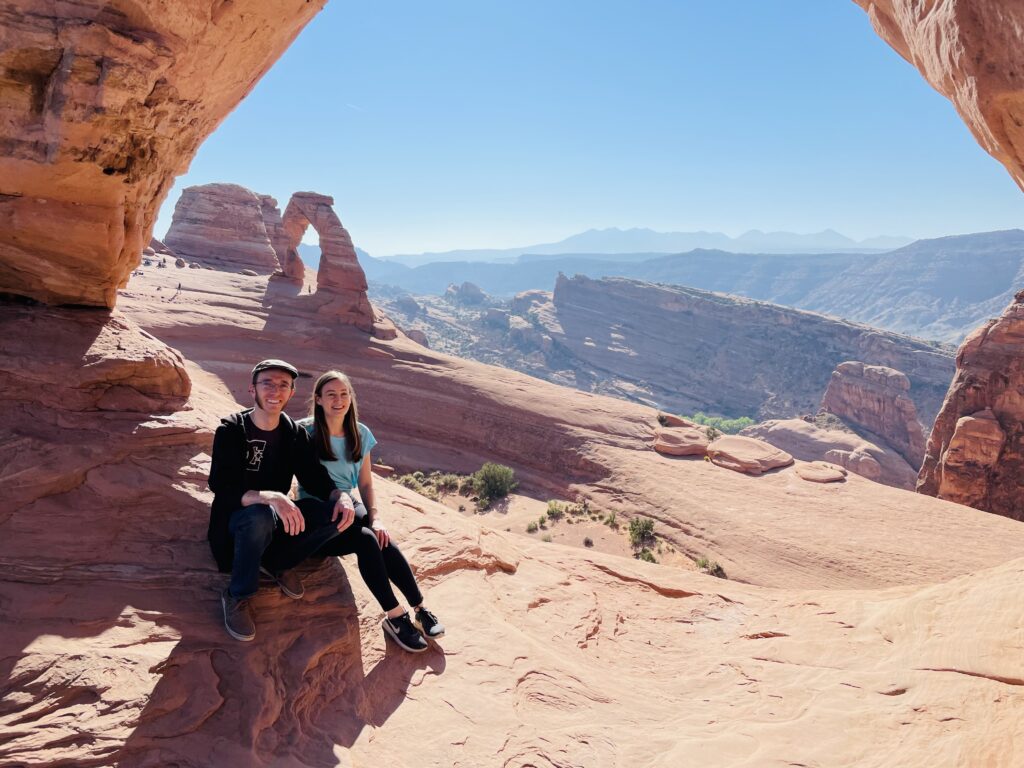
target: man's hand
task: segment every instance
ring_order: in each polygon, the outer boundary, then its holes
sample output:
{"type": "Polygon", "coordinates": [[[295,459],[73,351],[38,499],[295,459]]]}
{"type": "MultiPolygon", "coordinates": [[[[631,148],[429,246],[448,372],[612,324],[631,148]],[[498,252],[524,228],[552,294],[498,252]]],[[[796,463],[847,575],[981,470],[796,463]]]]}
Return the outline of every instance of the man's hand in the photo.
{"type": "Polygon", "coordinates": [[[292,500],[283,494],[276,494],[269,502],[279,518],[286,533],[290,535],[296,535],[305,530],[305,520],[300,510],[292,500]]]}
{"type": "Polygon", "coordinates": [[[332,522],[337,521],[337,529],[340,533],[352,525],[355,517],[355,511],[353,502],[350,496],[342,491],[335,503],[332,514],[332,522]]]}

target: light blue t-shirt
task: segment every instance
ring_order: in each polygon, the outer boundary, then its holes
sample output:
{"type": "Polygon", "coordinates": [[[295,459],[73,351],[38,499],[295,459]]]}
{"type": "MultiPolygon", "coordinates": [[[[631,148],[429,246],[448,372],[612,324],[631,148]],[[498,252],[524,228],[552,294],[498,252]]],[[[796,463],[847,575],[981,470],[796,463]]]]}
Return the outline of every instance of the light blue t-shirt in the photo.
{"type": "MultiPolygon", "coordinates": [[[[350,491],[358,488],[358,479],[362,465],[367,455],[377,443],[371,431],[362,423],[357,424],[362,444],[362,457],[359,462],[354,463],[348,460],[346,451],[345,438],[332,436],[330,440],[333,453],[339,458],[333,461],[320,460],[328,472],[336,487],[345,491],[350,491]]],[[[309,417],[298,422],[312,436],[314,429],[313,419],[309,417]]],[[[299,498],[309,498],[313,495],[308,493],[300,485],[299,492],[299,498]]]]}

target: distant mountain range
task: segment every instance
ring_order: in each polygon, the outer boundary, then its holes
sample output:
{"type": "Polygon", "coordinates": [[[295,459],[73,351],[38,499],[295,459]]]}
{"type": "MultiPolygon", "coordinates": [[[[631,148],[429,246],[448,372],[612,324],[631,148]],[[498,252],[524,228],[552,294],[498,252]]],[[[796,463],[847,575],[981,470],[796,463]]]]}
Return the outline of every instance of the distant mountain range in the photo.
{"type": "MultiPolygon", "coordinates": [[[[886,253],[739,254],[716,250],[699,250],[667,255],[649,252],[616,255],[583,253],[521,256],[515,263],[437,262],[413,268],[359,254],[368,280],[398,287],[412,294],[443,294],[450,283],[472,282],[489,294],[505,298],[529,289],[551,290],[558,275],[582,274],[592,278],[620,277],[722,292],[828,314],[914,336],[955,343],[988,318],[997,316],[1024,285],[1024,230],[1011,230],[922,240],[886,253]]],[[[315,246],[310,254],[303,246],[304,255],[314,266],[319,255],[315,246]]]]}
{"type": "Polygon", "coordinates": [[[912,242],[911,238],[882,236],[857,242],[831,229],[811,234],[751,230],[736,238],[717,232],[659,232],[646,228],[618,229],[620,228],[589,229],[558,242],[503,249],[477,249],[388,256],[387,261],[413,266],[436,262],[511,262],[526,254],[533,256],[556,255],[569,253],[614,254],[647,252],[666,254],[702,249],[713,249],[737,253],[877,252],[901,247],[912,242]]]}

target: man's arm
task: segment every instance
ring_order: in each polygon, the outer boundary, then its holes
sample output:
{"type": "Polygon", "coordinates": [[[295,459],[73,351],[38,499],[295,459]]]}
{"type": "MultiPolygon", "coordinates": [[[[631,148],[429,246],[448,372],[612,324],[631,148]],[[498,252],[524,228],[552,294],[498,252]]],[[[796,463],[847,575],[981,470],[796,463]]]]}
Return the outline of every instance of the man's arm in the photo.
{"type": "Polygon", "coordinates": [[[216,430],[213,445],[211,466],[208,485],[215,495],[224,499],[225,508],[234,509],[242,507],[244,490],[243,475],[244,449],[233,429],[222,423],[216,430]]]}

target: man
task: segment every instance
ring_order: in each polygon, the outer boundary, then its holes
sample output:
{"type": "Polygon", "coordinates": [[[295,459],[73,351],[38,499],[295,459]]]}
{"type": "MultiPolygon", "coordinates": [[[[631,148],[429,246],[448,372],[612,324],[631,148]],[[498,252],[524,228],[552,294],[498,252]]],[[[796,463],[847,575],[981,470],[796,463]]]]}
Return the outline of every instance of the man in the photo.
{"type": "Polygon", "coordinates": [[[223,419],[215,434],[209,486],[215,493],[207,536],[220,571],[232,573],[229,586],[222,593],[223,620],[228,633],[237,640],[250,641],[255,638],[255,626],[249,600],[257,591],[261,572],[274,580],[288,598],[301,599],[304,591],[301,581],[291,569],[353,523],[355,512],[350,495],[337,490],[327,471],[317,459],[307,431],[297,426],[283,410],[295,392],[296,368],[283,360],[269,359],[254,366],[249,391],[256,406],[223,419]],[[321,507],[306,507],[309,519],[288,496],[294,476],[321,499],[330,500],[321,507]]]}

